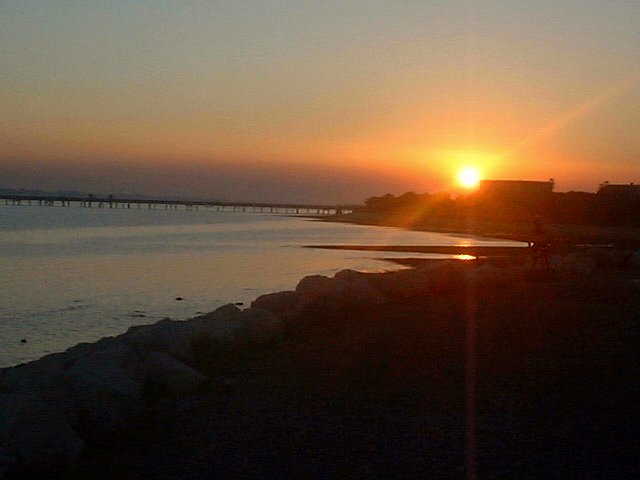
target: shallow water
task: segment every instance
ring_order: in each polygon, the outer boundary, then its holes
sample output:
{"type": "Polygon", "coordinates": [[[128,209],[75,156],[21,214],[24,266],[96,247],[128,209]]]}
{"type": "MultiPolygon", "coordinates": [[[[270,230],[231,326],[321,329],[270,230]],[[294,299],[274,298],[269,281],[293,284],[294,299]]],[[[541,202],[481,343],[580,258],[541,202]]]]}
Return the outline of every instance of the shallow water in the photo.
{"type": "Polygon", "coordinates": [[[219,212],[212,210],[91,209],[75,207],[0,206],[0,366],[7,366],[38,358],[45,354],[63,350],[79,342],[96,340],[104,336],[120,334],[133,325],[154,322],[165,317],[184,319],[233,301],[246,304],[263,293],[292,289],[303,276],[311,274],[331,275],[344,268],[372,271],[400,268],[376,258],[406,257],[408,254],[307,249],[301,247],[307,244],[485,245],[519,245],[513,242],[387,228],[318,222],[300,218],[248,213],[219,212]]]}

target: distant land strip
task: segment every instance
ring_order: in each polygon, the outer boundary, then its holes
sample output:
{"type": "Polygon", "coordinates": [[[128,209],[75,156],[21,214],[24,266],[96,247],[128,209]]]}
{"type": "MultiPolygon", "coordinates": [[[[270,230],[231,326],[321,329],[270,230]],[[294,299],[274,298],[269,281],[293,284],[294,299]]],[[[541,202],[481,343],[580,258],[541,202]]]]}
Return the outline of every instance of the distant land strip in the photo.
{"type": "Polygon", "coordinates": [[[388,252],[411,253],[441,254],[456,255],[468,255],[476,257],[481,256],[517,256],[530,254],[530,250],[525,245],[521,246],[451,246],[387,245],[306,245],[305,248],[314,248],[336,250],[352,250],[365,251],[388,252]]]}

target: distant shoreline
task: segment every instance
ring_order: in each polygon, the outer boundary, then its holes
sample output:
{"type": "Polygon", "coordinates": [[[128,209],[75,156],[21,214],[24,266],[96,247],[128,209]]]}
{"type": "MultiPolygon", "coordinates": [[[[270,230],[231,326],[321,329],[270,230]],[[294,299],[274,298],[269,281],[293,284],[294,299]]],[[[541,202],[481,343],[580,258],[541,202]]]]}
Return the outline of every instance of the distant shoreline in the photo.
{"type": "Polygon", "coordinates": [[[436,254],[449,255],[490,256],[521,256],[527,254],[527,248],[523,246],[519,247],[499,246],[443,246],[437,245],[433,246],[423,245],[308,245],[304,248],[313,248],[333,250],[347,250],[406,253],[436,254]]]}
{"type": "MultiPolygon", "coordinates": [[[[306,217],[319,221],[374,226],[393,227],[417,231],[427,231],[437,233],[470,235],[479,237],[524,242],[531,241],[531,223],[505,223],[484,221],[471,224],[462,219],[454,219],[434,218],[427,222],[415,223],[400,222],[396,219],[377,214],[365,213],[348,214],[325,216],[310,216],[306,217]]],[[[640,229],[631,227],[602,226],[597,225],[557,224],[551,224],[543,226],[548,238],[555,243],[567,246],[585,245],[594,246],[610,246],[622,249],[640,249],[640,229]]]]}

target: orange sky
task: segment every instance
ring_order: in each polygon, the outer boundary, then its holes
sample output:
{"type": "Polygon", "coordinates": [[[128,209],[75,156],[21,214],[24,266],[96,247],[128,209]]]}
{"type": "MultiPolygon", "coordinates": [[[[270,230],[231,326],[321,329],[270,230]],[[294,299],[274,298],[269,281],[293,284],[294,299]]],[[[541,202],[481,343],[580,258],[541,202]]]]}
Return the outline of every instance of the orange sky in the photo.
{"type": "Polygon", "coordinates": [[[560,6],[534,2],[470,1],[449,4],[426,2],[195,2],[143,1],[131,6],[109,2],[45,5],[6,1],[0,21],[0,58],[5,66],[0,90],[0,188],[69,188],[107,193],[113,191],[252,200],[358,202],[373,194],[455,190],[454,175],[463,166],[476,166],[485,178],[556,179],[557,190],[595,190],[600,182],[639,182],[640,62],[636,51],[640,41],[640,3],[630,2],[565,1],[560,6]]]}

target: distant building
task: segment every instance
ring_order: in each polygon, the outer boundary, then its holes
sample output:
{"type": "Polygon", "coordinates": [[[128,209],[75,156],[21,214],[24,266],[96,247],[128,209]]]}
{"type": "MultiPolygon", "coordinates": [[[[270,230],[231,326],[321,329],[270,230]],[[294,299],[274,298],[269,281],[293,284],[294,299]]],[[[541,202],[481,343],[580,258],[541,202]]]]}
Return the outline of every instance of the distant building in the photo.
{"type": "Polygon", "coordinates": [[[526,198],[546,196],[553,192],[554,180],[544,181],[508,180],[484,180],[480,182],[478,193],[484,196],[489,196],[505,198],[526,198]]]}
{"type": "Polygon", "coordinates": [[[611,184],[604,182],[600,187],[596,195],[596,200],[594,212],[596,222],[601,224],[614,225],[640,226],[640,185],[632,184],[611,184]]]}
{"type": "Polygon", "coordinates": [[[606,182],[599,187],[598,193],[600,195],[612,196],[621,197],[631,197],[640,196],[640,185],[632,183],[628,184],[610,184],[606,182]]]}
{"type": "Polygon", "coordinates": [[[498,180],[482,180],[474,199],[478,213],[487,218],[509,222],[527,222],[538,216],[547,219],[554,197],[553,189],[554,181],[498,180]]]}

